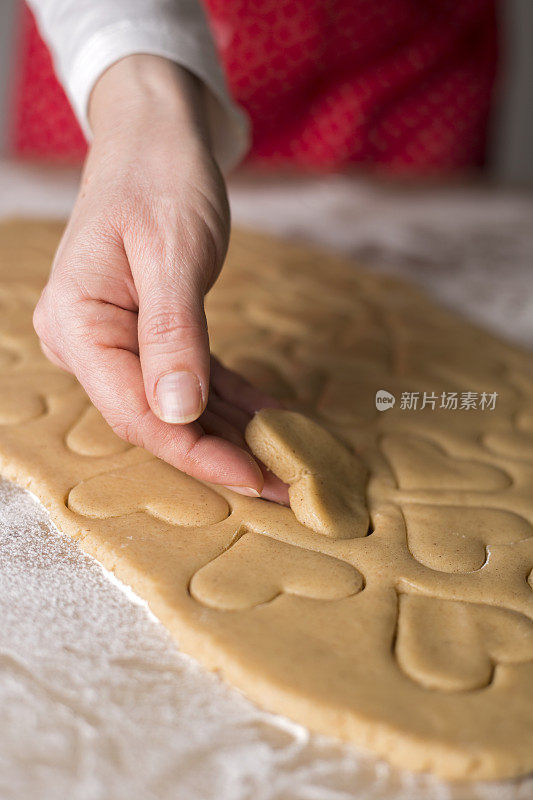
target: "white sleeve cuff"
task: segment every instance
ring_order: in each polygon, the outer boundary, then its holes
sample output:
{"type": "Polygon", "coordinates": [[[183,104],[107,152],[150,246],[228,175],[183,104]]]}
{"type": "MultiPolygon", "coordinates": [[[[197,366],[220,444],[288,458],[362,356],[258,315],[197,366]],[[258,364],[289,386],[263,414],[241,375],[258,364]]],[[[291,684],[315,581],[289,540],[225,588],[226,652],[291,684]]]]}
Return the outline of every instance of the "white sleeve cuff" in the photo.
{"type": "Polygon", "coordinates": [[[202,80],[206,88],[206,102],[207,116],[215,158],[224,171],[229,171],[244,157],[249,145],[249,125],[247,116],[230,98],[225,85],[225,81],[211,38],[202,30],[192,30],[167,19],[162,26],[161,21],[122,19],[96,31],[84,44],[69,66],[68,73],[60,76],[85,135],[90,138],[91,134],[87,113],[90,94],[95,83],[102,73],[115,62],[128,55],[143,53],[165,57],[181,65],[202,80]]]}

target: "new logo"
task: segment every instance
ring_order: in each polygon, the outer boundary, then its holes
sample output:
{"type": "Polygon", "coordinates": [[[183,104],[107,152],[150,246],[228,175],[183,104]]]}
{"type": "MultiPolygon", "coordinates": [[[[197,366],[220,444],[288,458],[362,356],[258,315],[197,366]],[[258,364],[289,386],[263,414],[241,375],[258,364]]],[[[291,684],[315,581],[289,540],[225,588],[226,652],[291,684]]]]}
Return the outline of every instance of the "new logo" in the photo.
{"type": "Polygon", "coordinates": [[[380,411],[384,411],[393,408],[395,404],[396,400],[395,396],[387,391],[385,390],[381,389],[376,392],[375,401],[376,409],[380,411]]]}

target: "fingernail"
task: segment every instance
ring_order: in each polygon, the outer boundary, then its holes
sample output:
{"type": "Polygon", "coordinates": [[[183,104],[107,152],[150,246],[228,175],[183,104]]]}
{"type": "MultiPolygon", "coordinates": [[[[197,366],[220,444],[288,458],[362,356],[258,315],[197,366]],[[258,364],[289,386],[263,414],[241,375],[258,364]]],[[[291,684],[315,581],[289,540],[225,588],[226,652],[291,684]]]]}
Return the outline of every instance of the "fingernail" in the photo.
{"type": "Polygon", "coordinates": [[[246,496],[251,497],[257,498],[261,496],[259,492],[251,487],[239,486],[234,486],[226,485],[225,488],[235,492],[246,496]]]}
{"type": "Polygon", "coordinates": [[[195,420],[199,415],[202,409],[202,399],[200,386],[197,376],[187,371],[170,372],[160,378],[156,387],[156,397],[160,413],[160,418],[165,422],[183,424],[195,420]]]}

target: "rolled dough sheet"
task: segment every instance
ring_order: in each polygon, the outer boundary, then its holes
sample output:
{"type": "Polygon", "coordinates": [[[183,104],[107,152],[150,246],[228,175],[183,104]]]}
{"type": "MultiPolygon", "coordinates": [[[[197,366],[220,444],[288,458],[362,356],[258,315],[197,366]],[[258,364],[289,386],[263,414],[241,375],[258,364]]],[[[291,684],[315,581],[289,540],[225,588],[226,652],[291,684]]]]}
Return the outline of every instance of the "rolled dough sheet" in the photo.
{"type": "Polygon", "coordinates": [[[58,527],[138,593],[184,649],[268,709],[285,714],[313,729],[364,746],[403,767],[429,770],[447,778],[496,778],[523,774],[533,769],[533,499],[533,380],[530,356],[495,339],[430,303],[420,292],[389,279],[367,275],[335,257],[249,234],[236,234],[222,279],[208,299],[208,313],[214,350],[228,363],[314,421],[289,412],[259,414],[248,430],[249,443],[290,483],[295,512],[196,482],[115,437],[73,380],[45,362],[31,329],[31,313],[60,232],[56,224],[12,222],[0,230],[0,358],[4,369],[0,391],[0,453],[2,473],[39,495],[58,527]],[[396,397],[394,408],[376,409],[376,393],[384,391],[396,397]],[[406,398],[418,393],[418,409],[408,408],[406,398]],[[459,408],[448,399],[456,392],[459,408]]]}

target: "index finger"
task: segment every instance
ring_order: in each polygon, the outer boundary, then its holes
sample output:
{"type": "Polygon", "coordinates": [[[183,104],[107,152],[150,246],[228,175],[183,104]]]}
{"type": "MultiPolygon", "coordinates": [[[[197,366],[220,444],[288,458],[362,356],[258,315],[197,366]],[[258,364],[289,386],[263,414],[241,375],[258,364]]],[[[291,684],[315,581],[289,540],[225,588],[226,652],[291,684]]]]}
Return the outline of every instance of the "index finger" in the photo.
{"type": "Polygon", "coordinates": [[[152,411],[146,398],[139,357],[130,351],[95,343],[92,338],[83,337],[79,344],[79,351],[83,355],[73,363],[74,372],[93,403],[100,411],[117,435],[133,444],[147,449],[155,455],[195,478],[237,489],[253,496],[259,496],[263,487],[263,476],[254,458],[243,449],[219,437],[206,435],[198,423],[175,425],[163,422],[152,411]]]}

